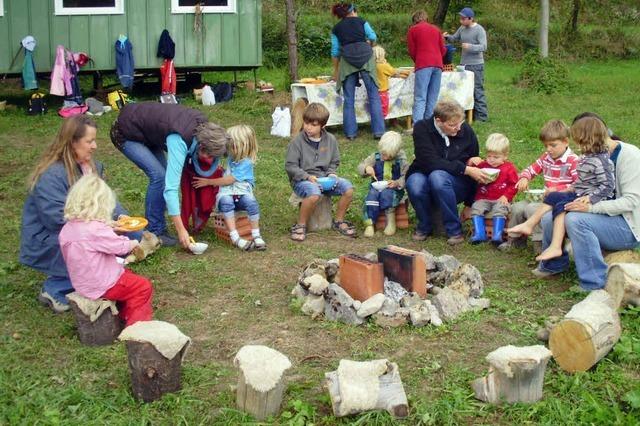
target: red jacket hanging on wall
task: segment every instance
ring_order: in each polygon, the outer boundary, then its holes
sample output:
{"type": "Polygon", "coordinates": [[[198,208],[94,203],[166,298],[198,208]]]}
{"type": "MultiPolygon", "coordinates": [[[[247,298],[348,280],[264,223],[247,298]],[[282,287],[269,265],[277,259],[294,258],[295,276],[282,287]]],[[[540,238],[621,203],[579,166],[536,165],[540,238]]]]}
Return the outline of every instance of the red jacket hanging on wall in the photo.
{"type": "Polygon", "coordinates": [[[172,59],[164,59],[162,64],[160,68],[161,80],[161,94],[176,94],[176,75],[174,65],[172,59]]]}

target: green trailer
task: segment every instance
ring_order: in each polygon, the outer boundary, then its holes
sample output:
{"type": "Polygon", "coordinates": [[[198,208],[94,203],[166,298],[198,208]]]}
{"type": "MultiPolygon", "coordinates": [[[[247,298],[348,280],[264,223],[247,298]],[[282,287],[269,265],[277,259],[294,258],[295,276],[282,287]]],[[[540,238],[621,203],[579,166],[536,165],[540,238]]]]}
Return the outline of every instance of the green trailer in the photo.
{"type": "Polygon", "coordinates": [[[40,74],[49,73],[53,67],[57,45],[63,45],[70,51],[87,53],[94,60],[82,68],[82,72],[115,72],[115,43],[120,35],[126,35],[132,43],[136,72],[149,72],[158,70],[162,60],[156,57],[157,47],[161,32],[166,28],[176,44],[174,63],[177,71],[234,70],[254,70],[262,65],[261,0],[0,0],[0,73],[20,74],[22,64],[22,55],[18,55],[15,65],[11,66],[12,61],[20,49],[22,39],[28,35],[34,36],[37,42],[34,56],[36,71],[40,74]],[[205,4],[200,13],[196,13],[195,1],[205,4]]]}

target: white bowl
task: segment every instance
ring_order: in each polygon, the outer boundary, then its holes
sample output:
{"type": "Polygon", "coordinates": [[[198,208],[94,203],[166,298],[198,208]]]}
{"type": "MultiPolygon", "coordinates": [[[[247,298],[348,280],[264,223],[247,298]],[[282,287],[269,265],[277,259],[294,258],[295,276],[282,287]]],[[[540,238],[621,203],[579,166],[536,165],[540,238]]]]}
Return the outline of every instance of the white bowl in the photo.
{"type": "Polygon", "coordinates": [[[195,242],[197,243],[190,243],[189,248],[193,254],[198,255],[199,255],[205,252],[208,247],[208,243],[199,242],[195,242]]]}
{"type": "Polygon", "coordinates": [[[372,184],[373,188],[379,191],[382,191],[388,187],[389,182],[385,180],[381,180],[383,181],[378,181],[372,182],[372,184]]]}
{"type": "Polygon", "coordinates": [[[497,178],[500,172],[500,169],[494,168],[482,168],[481,170],[485,173],[489,175],[493,182],[496,178],[497,178]]]}
{"type": "Polygon", "coordinates": [[[534,202],[540,202],[543,200],[544,196],[544,189],[530,189],[525,192],[527,200],[534,202]]]}

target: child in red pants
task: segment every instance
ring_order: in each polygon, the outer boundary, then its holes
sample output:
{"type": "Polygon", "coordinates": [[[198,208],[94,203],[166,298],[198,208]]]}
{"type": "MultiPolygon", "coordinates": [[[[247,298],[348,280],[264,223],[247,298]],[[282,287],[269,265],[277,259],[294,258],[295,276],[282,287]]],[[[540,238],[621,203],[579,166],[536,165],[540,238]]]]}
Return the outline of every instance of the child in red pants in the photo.
{"type": "Polygon", "coordinates": [[[139,242],[116,234],[111,224],[111,218],[115,208],[116,198],[114,193],[102,179],[93,173],[82,177],[73,185],[68,194],[64,210],[64,216],[67,221],[59,235],[59,241],[71,282],[76,292],[84,297],[94,300],[100,298],[117,301],[121,317],[128,326],[138,321],[148,321],[152,319],[153,312],[151,304],[153,289],[149,280],[126,269],[118,262],[116,256],[124,256],[137,246],[139,242]]]}

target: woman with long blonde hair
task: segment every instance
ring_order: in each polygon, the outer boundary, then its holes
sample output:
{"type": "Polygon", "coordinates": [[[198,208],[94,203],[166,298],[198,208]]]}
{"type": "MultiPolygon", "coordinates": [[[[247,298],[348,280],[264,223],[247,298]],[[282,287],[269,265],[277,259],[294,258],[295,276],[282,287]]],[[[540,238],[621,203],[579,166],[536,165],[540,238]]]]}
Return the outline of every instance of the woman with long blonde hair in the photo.
{"type": "MultiPolygon", "coordinates": [[[[69,309],[65,295],[73,290],[58,242],[58,235],[65,222],[63,211],[69,188],[84,175],[95,173],[102,176],[103,166],[94,160],[93,155],[97,147],[96,141],[97,125],[91,118],[82,115],[69,118],[64,121],[55,139],[44,152],[34,169],[28,181],[29,194],[24,204],[21,229],[20,262],[47,275],[38,299],[42,303],[50,307],[57,313],[63,312],[69,309]]],[[[121,215],[127,213],[117,204],[115,212],[121,215]]],[[[140,239],[140,233],[129,236],[140,239]]]]}

